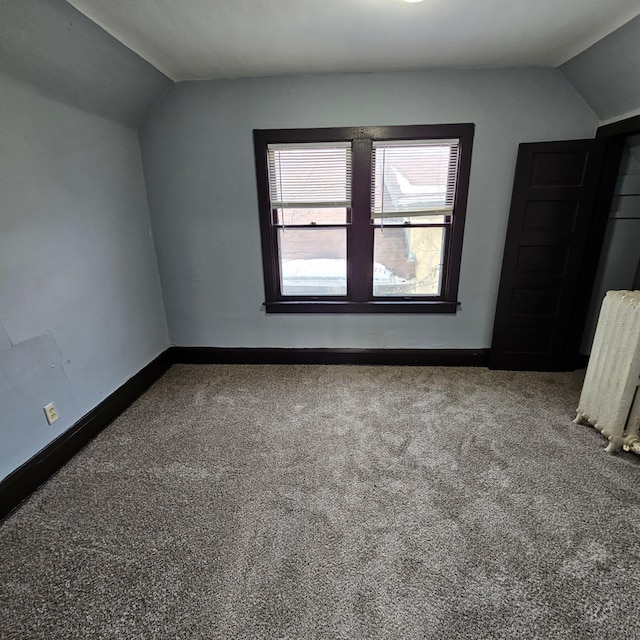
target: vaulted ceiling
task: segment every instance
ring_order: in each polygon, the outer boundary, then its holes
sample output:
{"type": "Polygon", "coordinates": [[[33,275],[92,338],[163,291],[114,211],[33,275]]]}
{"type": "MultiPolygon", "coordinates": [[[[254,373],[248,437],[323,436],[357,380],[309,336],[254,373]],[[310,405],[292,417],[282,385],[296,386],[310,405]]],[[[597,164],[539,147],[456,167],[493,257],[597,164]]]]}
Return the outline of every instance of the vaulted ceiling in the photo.
{"type": "Polygon", "coordinates": [[[475,68],[529,66],[558,66],[640,14],[640,3],[636,0],[460,0],[426,0],[412,4],[401,0],[178,0],[67,0],[75,7],[173,80],[202,79],[278,75],[301,73],[356,72],[437,68],[475,68]]]}

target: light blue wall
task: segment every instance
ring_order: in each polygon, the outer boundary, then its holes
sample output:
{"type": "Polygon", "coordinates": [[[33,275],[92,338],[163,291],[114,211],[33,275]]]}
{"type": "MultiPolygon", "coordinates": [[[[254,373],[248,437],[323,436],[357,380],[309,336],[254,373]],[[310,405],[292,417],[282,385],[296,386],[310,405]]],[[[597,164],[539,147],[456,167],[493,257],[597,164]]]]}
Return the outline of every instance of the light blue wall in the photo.
{"type": "Polygon", "coordinates": [[[603,122],[609,122],[640,114],[640,15],[560,67],[562,72],[581,94],[598,115],[603,122]]]}
{"type": "Polygon", "coordinates": [[[140,135],[143,160],[171,339],[176,345],[268,347],[353,347],[480,348],[489,347],[518,142],[592,137],[599,120],[557,69],[518,69],[507,70],[311,76],[183,83],[174,86],[153,111],[140,135]],[[263,287],[252,139],[253,128],[275,128],[443,123],[447,122],[475,122],[476,128],[459,298],[463,306],[456,316],[320,316],[266,315],[262,309],[263,287]]]}
{"type": "Polygon", "coordinates": [[[0,479],[29,458],[95,406],[167,347],[168,341],[136,132],[122,125],[63,105],[8,77],[0,76],[0,307],[0,479]],[[46,424],[42,406],[54,400],[61,418],[52,427],[46,424]]]}
{"type": "Polygon", "coordinates": [[[172,82],[62,0],[0,0],[0,480],[34,455],[168,347],[168,338],[138,143],[135,127],[172,82]],[[47,425],[42,407],[53,400],[61,418],[52,426],[47,425]]]}

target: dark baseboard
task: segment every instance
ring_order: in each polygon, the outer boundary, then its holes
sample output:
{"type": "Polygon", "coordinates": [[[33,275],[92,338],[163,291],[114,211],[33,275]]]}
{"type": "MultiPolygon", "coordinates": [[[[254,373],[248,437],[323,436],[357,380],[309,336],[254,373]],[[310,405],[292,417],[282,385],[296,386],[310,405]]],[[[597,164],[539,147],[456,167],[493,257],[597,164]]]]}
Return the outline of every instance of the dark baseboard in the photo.
{"type": "Polygon", "coordinates": [[[487,366],[489,349],[349,349],[319,348],[238,348],[194,347],[171,347],[173,363],[192,364],[335,364],[425,366],[487,366]]]}
{"type": "Polygon", "coordinates": [[[42,450],[0,482],[0,520],[9,513],[68,461],[76,453],[120,414],[162,375],[168,370],[172,363],[171,350],[166,350],[131,378],[66,431],[59,436],[42,450]]]}

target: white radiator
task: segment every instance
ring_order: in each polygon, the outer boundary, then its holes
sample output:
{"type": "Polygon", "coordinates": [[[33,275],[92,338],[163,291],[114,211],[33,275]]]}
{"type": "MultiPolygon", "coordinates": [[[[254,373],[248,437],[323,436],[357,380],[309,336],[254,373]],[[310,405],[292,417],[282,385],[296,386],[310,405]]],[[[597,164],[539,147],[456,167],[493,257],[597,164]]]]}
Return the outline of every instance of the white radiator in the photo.
{"type": "Polygon", "coordinates": [[[638,433],[640,426],[640,393],[638,389],[640,381],[640,291],[608,291],[603,301],[575,421],[576,424],[584,422],[591,424],[610,440],[606,452],[616,452],[620,447],[640,453],[640,440],[638,433]]]}

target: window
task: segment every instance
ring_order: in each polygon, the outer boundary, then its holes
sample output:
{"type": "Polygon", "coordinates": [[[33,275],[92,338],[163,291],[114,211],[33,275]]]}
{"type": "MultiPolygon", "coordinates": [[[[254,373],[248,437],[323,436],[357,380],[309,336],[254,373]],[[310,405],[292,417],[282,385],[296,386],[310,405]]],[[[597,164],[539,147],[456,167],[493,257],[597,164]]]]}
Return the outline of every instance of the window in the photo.
{"type": "Polygon", "coordinates": [[[457,296],[474,124],[408,126],[286,130],[254,130],[254,139],[267,312],[336,313],[456,313],[457,296]]]}

